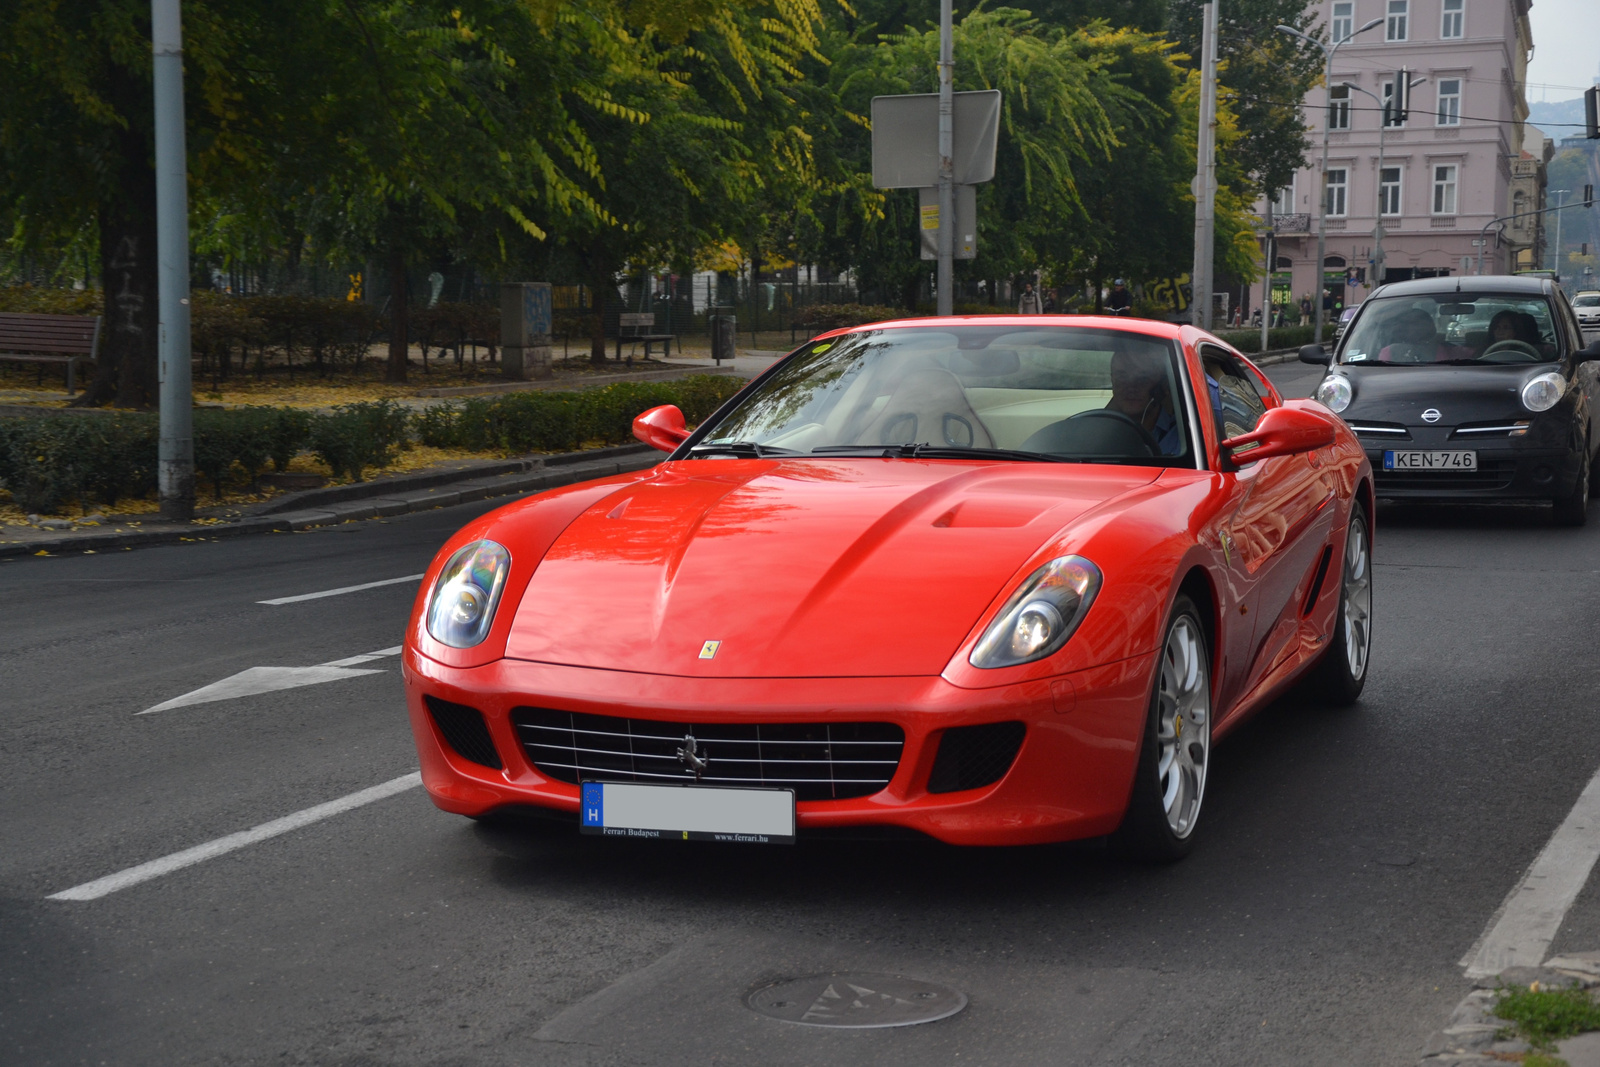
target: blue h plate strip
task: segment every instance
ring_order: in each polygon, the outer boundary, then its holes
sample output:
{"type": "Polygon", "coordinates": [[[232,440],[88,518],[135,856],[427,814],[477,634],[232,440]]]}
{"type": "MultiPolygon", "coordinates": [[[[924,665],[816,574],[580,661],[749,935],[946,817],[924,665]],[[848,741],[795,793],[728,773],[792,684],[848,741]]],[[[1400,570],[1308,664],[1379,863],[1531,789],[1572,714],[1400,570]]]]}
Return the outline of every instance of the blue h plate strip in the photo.
{"type": "Polygon", "coordinates": [[[583,783],[582,790],[582,825],[592,827],[603,827],[603,783],[583,783]]]}

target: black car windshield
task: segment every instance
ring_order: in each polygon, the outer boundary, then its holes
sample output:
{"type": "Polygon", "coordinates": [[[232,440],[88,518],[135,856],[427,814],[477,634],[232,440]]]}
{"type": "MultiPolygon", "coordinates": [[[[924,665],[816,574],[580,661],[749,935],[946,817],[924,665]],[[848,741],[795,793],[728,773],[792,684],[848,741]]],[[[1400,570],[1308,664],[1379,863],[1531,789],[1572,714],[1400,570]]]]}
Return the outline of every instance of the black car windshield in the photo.
{"type": "Polygon", "coordinates": [[[798,350],[739,405],[700,435],[691,455],[927,456],[1120,463],[1196,467],[1175,345],[1168,340],[1130,332],[1083,328],[967,324],[947,326],[873,329],[813,342],[798,350]]]}
{"type": "Polygon", "coordinates": [[[1563,355],[1548,300],[1540,295],[1466,291],[1462,292],[1373,298],[1364,303],[1340,353],[1339,362],[1383,365],[1452,364],[1492,365],[1555,362],[1563,355]]]}

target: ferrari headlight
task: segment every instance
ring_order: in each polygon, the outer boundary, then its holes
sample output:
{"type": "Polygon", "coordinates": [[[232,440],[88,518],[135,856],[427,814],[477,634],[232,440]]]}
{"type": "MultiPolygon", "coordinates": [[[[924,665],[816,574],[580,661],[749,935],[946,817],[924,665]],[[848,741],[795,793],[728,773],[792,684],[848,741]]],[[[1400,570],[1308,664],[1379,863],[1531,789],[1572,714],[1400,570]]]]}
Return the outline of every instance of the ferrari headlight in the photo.
{"type": "Polygon", "coordinates": [[[487,635],[509,571],[510,559],[508,551],[498,543],[486,540],[470,543],[454,553],[440,573],[430,599],[427,615],[427,630],[434,639],[454,648],[468,648],[481,643],[487,635]]]}
{"type": "Polygon", "coordinates": [[[1334,374],[1326,376],[1317,387],[1314,395],[1317,400],[1336,413],[1341,413],[1349,406],[1353,398],[1353,390],[1348,379],[1341,375],[1334,374]]]}
{"type": "Polygon", "coordinates": [[[1088,610],[1101,585],[1101,573],[1093,562],[1075,555],[1057,559],[1037,569],[1007,601],[974,649],[968,660],[974,667],[988,669],[1015,665],[1043,658],[1060,649],[1077,627],[1088,610]]]}
{"type": "Polygon", "coordinates": [[[1563,397],[1566,390],[1566,381],[1559,372],[1548,372],[1530,379],[1523,387],[1521,393],[1522,402],[1527,409],[1533,412],[1542,412],[1550,409],[1563,397]]]}

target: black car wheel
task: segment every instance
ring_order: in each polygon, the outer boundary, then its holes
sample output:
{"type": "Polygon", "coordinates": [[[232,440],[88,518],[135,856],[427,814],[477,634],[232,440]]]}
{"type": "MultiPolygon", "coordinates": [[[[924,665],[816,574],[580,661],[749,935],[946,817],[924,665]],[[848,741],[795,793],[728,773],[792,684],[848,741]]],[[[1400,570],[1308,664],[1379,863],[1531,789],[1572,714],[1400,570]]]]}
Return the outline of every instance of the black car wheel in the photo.
{"type": "Polygon", "coordinates": [[[1364,686],[1371,646],[1371,544],[1367,517],[1362,505],[1354,507],[1347,534],[1341,572],[1339,601],[1334,618],[1332,638],[1317,665],[1308,676],[1304,692],[1315,700],[1334,706],[1346,706],[1358,700],[1364,686]]]}
{"type": "Polygon", "coordinates": [[[1591,468],[1587,444],[1582,448],[1582,465],[1570,493],[1553,501],[1553,520],[1556,525],[1566,527],[1583,527],[1586,523],[1591,485],[1591,468]]]}
{"type": "Polygon", "coordinates": [[[1174,862],[1189,853],[1204,796],[1211,740],[1210,651],[1198,609],[1187,596],[1179,596],[1173,607],[1163,642],[1132,791],[1122,824],[1112,837],[1112,848],[1128,858],[1156,862],[1174,862]]]}

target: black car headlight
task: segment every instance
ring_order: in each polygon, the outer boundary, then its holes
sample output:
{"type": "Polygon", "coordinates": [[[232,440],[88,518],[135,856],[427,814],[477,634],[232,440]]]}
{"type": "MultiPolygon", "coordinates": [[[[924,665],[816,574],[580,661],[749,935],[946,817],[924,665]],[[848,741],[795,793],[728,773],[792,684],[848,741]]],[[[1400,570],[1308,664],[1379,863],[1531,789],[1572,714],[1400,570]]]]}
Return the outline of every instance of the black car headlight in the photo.
{"type": "Polygon", "coordinates": [[[1559,372],[1548,372],[1531,378],[1521,389],[1522,404],[1529,410],[1536,413],[1548,410],[1560,401],[1566,390],[1566,381],[1559,372]]]}
{"type": "Polygon", "coordinates": [[[1348,408],[1353,398],[1353,391],[1350,381],[1342,375],[1332,374],[1325,377],[1315,390],[1314,398],[1336,413],[1340,413],[1348,408]]]}
{"type": "Polygon", "coordinates": [[[427,614],[427,630],[433,638],[450,647],[467,648],[481,643],[488,633],[509,572],[510,558],[508,551],[496,542],[484,540],[466,545],[453,554],[439,575],[430,598],[427,614]]]}
{"type": "Polygon", "coordinates": [[[1060,649],[1082,621],[1101,585],[1101,572],[1092,561],[1073,555],[1056,559],[1036,570],[1006,602],[968,658],[972,666],[982,669],[1012,666],[1040,659],[1060,649]]]}

